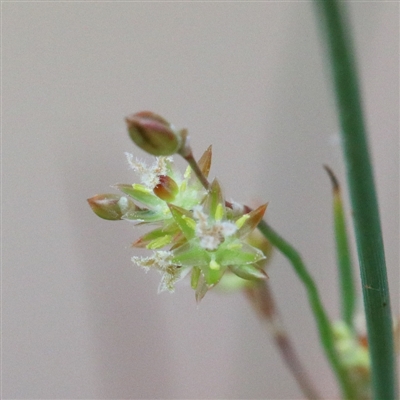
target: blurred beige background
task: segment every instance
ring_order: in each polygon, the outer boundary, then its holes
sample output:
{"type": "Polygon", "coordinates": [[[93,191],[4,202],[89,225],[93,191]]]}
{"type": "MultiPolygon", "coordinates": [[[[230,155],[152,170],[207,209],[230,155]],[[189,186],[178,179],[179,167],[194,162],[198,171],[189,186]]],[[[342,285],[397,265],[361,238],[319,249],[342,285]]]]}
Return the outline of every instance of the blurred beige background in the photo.
{"type": "MultiPolygon", "coordinates": [[[[196,155],[213,143],[214,162],[211,174],[221,179],[227,196],[253,205],[269,200],[268,218],[272,225],[301,251],[320,288],[325,304],[333,318],[339,315],[332,229],[330,184],[321,164],[330,164],[344,184],[344,174],[333,98],[314,11],[311,2],[2,2],[3,151],[3,269],[2,273],[3,349],[2,393],[4,399],[157,399],[295,399],[303,397],[272,344],[268,334],[241,295],[209,294],[198,308],[187,282],[181,282],[175,294],[156,294],[160,276],[155,272],[145,273],[129,261],[135,252],[129,245],[139,235],[129,223],[101,221],[90,210],[85,199],[95,194],[113,191],[108,186],[118,182],[135,182],[136,176],[128,169],[123,152],[128,151],[146,157],[129,142],[123,119],[128,113],[148,109],[161,113],[179,127],[188,127],[196,155]]],[[[348,2],[358,55],[377,182],[394,312],[398,314],[399,174],[399,4],[386,2],[348,2]]],[[[303,289],[286,260],[276,253],[268,274],[286,323],[300,355],[327,400],[337,397],[334,379],[321,352],[314,324],[303,289]]]]}

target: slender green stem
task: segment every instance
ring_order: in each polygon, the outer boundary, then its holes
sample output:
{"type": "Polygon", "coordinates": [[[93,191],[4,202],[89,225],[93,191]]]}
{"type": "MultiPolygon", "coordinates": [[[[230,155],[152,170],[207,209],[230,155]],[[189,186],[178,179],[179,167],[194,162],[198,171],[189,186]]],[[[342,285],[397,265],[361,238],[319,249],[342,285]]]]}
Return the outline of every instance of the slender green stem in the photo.
{"type": "Polygon", "coordinates": [[[353,328],[354,322],[354,314],[356,302],[356,295],[350,249],[347,233],[344,209],[339,182],[333,172],[328,166],[324,166],[332,182],[333,194],[333,203],[334,225],[336,248],[336,253],[339,275],[340,290],[341,310],[342,318],[349,327],[353,328]]]}
{"type": "Polygon", "coordinates": [[[347,175],[353,212],[358,255],[360,267],[365,311],[372,368],[372,382],[374,398],[378,400],[388,400],[396,398],[396,382],[393,333],[389,293],[383,243],[378,206],[364,122],[358,81],[349,34],[340,7],[345,5],[336,0],[329,1],[316,1],[329,53],[337,105],[341,124],[343,148],[346,163],[347,175]]]}
{"type": "Polygon", "coordinates": [[[261,221],[258,226],[260,231],[291,263],[298,276],[303,283],[307,292],[308,299],[315,317],[317,323],[320,339],[328,359],[339,381],[344,398],[352,400],[356,398],[356,393],[345,370],[341,364],[337,353],[335,347],[334,339],[331,324],[322,303],[315,283],[308,271],[299,253],[264,221],[261,221]]]}

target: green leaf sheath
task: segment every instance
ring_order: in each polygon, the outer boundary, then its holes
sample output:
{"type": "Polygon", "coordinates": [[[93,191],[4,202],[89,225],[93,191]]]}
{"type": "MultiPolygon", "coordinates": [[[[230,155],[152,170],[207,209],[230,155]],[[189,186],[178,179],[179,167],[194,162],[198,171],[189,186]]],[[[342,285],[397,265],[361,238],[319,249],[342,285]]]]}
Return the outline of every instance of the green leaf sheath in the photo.
{"type": "Polygon", "coordinates": [[[321,301],[316,285],[308,271],[298,252],[264,221],[261,221],[258,227],[260,231],[270,242],[276,248],[290,261],[296,273],[304,285],[306,290],[309,302],[316,321],[319,333],[320,339],[328,360],[339,382],[343,394],[343,398],[351,400],[356,399],[355,391],[344,368],[341,364],[335,348],[334,339],[331,324],[321,301]]]}
{"type": "Polygon", "coordinates": [[[393,333],[389,293],[382,235],[376,194],[363,115],[358,81],[349,34],[340,8],[345,6],[342,1],[315,1],[324,34],[332,70],[334,89],[340,121],[345,162],[352,207],[361,277],[372,369],[372,382],[374,399],[380,400],[396,399],[396,381],[393,333]]]}
{"type": "Polygon", "coordinates": [[[340,290],[341,312],[342,318],[349,327],[353,328],[354,322],[354,314],[356,302],[356,295],[350,249],[346,226],[345,214],[343,204],[340,187],[339,183],[330,167],[324,166],[331,180],[333,189],[333,206],[334,228],[336,247],[336,255],[338,267],[340,290]]]}

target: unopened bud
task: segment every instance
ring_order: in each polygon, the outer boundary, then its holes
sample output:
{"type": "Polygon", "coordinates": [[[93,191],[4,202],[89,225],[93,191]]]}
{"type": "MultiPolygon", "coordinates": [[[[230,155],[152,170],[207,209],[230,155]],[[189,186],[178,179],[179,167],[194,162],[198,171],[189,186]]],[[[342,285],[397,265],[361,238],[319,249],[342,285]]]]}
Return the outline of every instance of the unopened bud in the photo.
{"type": "Polygon", "coordinates": [[[149,153],[156,156],[166,156],[178,153],[183,146],[185,141],[185,135],[183,135],[181,131],[177,131],[172,127],[170,123],[160,116],[149,111],[145,111],[130,115],[125,119],[130,137],[137,146],[149,153]]]}
{"type": "Polygon", "coordinates": [[[166,175],[162,175],[160,176],[159,177],[159,183],[154,187],[153,191],[156,196],[163,200],[167,202],[172,202],[175,198],[179,191],[178,185],[177,184],[172,178],[166,175]]]}
{"type": "Polygon", "coordinates": [[[125,196],[118,195],[114,194],[102,194],[91,197],[87,200],[94,213],[98,216],[104,219],[109,220],[121,220],[123,215],[127,212],[133,209],[136,209],[136,205],[130,199],[125,196]]]}

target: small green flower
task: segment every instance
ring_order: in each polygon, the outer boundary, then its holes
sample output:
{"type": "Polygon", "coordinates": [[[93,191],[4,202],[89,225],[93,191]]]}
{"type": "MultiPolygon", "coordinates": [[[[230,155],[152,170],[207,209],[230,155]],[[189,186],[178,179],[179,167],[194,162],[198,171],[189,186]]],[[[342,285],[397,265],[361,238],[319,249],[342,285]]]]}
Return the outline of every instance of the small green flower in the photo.
{"type": "MultiPolygon", "coordinates": [[[[139,160],[135,160],[132,154],[126,153],[129,165],[139,176],[141,183],[131,184],[117,184],[113,187],[121,191],[123,195],[110,194],[98,195],[88,199],[89,204],[94,212],[102,218],[112,220],[129,220],[139,224],[157,224],[157,228],[141,237],[133,245],[137,247],[146,247],[152,249],[160,248],[169,244],[174,240],[178,240],[181,235],[168,206],[168,202],[189,209],[201,203],[205,195],[206,191],[193,173],[189,166],[183,176],[175,167],[171,157],[158,157],[153,165],[149,166],[139,160]],[[142,206],[137,206],[134,202],[140,203],[142,206]]],[[[198,164],[203,174],[208,177],[211,164],[212,151],[210,146],[199,160],[198,164]]]]}
{"type": "MultiPolygon", "coordinates": [[[[142,267],[153,266],[164,272],[163,281],[174,283],[183,276],[183,271],[192,271],[191,285],[196,291],[196,297],[199,302],[209,289],[219,282],[225,271],[229,270],[241,278],[251,280],[266,279],[266,273],[256,264],[265,258],[264,252],[246,243],[245,238],[254,230],[264,214],[267,205],[262,206],[250,213],[238,216],[232,210],[227,208],[218,181],[214,180],[208,193],[205,197],[203,203],[194,207],[190,211],[173,204],[168,204],[172,217],[184,237],[180,239],[183,244],[175,245],[168,253],[157,251],[150,257],[144,258],[136,257],[132,260],[142,267]],[[167,264],[170,270],[165,269],[167,264]],[[162,262],[157,264],[161,258],[162,262]]],[[[163,289],[172,290],[172,288],[162,284],[163,289]]]]}
{"type": "MultiPolygon", "coordinates": [[[[132,185],[126,184],[118,184],[113,186],[121,191],[131,199],[144,205],[124,214],[121,219],[129,220],[141,224],[155,223],[158,227],[140,238],[134,243],[134,247],[146,247],[150,249],[162,248],[181,236],[179,228],[173,218],[168,204],[172,204],[189,210],[201,203],[206,195],[206,191],[195,176],[193,176],[191,168],[187,168],[184,176],[175,168],[172,157],[158,157],[153,165],[148,166],[142,161],[134,160],[132,155],[127,152],[126,156],[131,167],[139,176],[141,183],[132,185]]],[[[210,147],[199,160],[199,164],[204,174],[208,175],[212,155],[210,147]]]]}
{"type": "MultiPolygon", "coordinates": [[[[204,188],[198,177],[189,166],[183,176],[175,167],[172,158],[165,156],[157,157],[153,165],[148,166],[142,161],[135,159],[132,154],[126,153],[128,163],[140,178],[140,183],[113,185],[124,195],[98,195],[88,200],[94,212],[102,218],[113,220],[128,220],[140,225],[151,224],[153,228],[133,243],[133,246],[154,250],[153,255],[146,257],[133,257],[132,261],[147,270],[151,268],[158,270],[163,275],[158,291],[174,291],[175,283],[191,272],[191,285],[196,292],[196,298],[199,302],[210,289],[218,283],[227,270],[244,280],[256,280],[266,279],[267,275],[263,270],[265,255],[260,249],[249,244],[248,240],[261,220],[266,209],[266,205],[246,213],[244,207],[234,203],[226,203],[217,179],[204,188]]],[[[160,140],[170,141],[168,123],[156,116],[141,113],[131,118],[132,134],[149,139],[145,146],[156,143],[160,140]]],[[[203,177],[207,179],[211,165],[212,152],[210,146],[196,164],[203,177]]]]}
{"type": "Polygon", "coordinates": [[[141,180],[141,184],[126,185],[127,184],[118,184],[113,186],[130,196],[134,200],[144,205],[151,213],[135,213],[126,215],[124,218],[130,220],[134,220],[138,222],[152,222],[164,220],[172,217],[169,210],[166,200],[181,207],[188,209],[200,203],[206,192],[197,179],[193,179],[191,168],[188,167],[183,177],[175,167],[171,157],[158,157],[153,165],[148,166],[143,162],[139,160],[134,161],[132,154],[126,153],[128,161],[131,167],[139,176],[141,180]]]}

